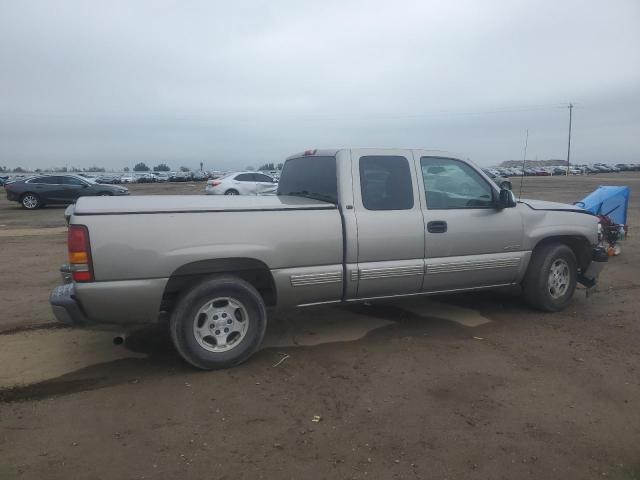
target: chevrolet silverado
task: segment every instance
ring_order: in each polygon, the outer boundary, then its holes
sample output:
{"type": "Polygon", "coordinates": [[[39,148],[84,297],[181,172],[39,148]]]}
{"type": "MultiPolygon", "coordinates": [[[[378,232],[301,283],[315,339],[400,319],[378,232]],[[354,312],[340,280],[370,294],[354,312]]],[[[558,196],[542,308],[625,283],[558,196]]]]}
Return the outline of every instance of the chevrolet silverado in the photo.
{"type": "Polygon", "coordinates": [[[412,149],[313,149],[287,158],[275,196],[148,196],[81,198],[67,210],[69,262],[62,269],[66,283],[52,291],[50,302],[57,320],[75,325],[96,326],[108,325],[127,329],[168,318],[172,339],[181,357],[200,369],[227,368],[245,360],[260,346],[267,324],[267,308],[303,307],[320,304],[338,304],[404,296],[456,292],[520,284],[527,304],[544,311],[557,311],[569,305],[578,281],[591,288],[607,258],[599,246],[598,218],[573,205],[528,200],[516,201],[512,191],[502,190],[474,164],[446,152],[412,149]]]}

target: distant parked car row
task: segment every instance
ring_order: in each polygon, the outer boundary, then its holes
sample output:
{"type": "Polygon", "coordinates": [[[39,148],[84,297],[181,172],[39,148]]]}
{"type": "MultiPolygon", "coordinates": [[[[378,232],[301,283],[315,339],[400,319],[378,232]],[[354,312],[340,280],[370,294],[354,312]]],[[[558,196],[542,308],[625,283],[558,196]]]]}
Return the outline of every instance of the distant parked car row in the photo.
{"type": "Polygon", "coordinates": [[[564,175],[568,174],[573,175],[607,173],[611,173],[623,171],[640,171],[640,164],[623,164],[611,165],[600,163],[596,163],[591,165],[571,165],[568,170],[566,166],[527,167],[523,169],[519,168],[505,168],[501,167],[495,168],[491,168],[484,170],[489,176],[501,177],[505,178],[519,176],[541,176],[564,175]]]}
{"type": "Polygon", "coordinates": [[[216,175],[205,172],[197,171],[195,172],[167,172],[110,174],[105,174],[95,177],[96,182],[102,184],[142,183],[182,182],[200,181],[204,181],[210,178],[214,178],[216,175]]]}

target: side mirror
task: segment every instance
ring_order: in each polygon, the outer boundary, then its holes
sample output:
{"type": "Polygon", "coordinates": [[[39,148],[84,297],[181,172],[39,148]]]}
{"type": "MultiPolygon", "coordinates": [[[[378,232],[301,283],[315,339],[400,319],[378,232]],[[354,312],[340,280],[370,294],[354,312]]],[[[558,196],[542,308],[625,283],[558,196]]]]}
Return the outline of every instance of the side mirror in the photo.
{"type": "Polygon", "coordinates": [[[497,208],[502,209],[507,208],[511,208],[516,206],[516,202],[514,193],[510,190],[506,189],[501,189],[499,195],[497,204],[497,208]]]}

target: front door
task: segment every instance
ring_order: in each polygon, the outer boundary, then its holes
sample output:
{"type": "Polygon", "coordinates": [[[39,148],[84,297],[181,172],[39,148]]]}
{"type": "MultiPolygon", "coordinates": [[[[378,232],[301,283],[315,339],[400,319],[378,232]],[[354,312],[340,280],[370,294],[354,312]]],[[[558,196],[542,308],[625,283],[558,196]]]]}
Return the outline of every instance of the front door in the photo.
{"type": "Polygon", "coordinates": [[[515,281],[525,256],[522,247],[523,228],[521,215],[516,208],[497,209],[494,202],[499,190],[489,180],[468,164],[456,159],[421,155],[418,150],[416,159],[421,172],[420,182],[423,195],[426,270],[422,291],[441,291],[507,284],[515,281]]]}
{"type": "Polygon", "coordinates": [[[258,195],[275,194],[276,188],[277,190],[277,185],[272,178],[267,175],[260,173],[255,173],[254,177],[256,184],[256,192],[258,195]]]}
{"type": "Polygon", "coordinates": [[[82,194],[82,192],[89,186],[84,182],[77,178],[68,176],[61,177],[63,185],[62,186],[62,192],[65,202],[72,203],[76,201],[82,194]]]}
{"type": "Polygon", "coordinates": [[[380,150],[352,149],[352,171],[355,214],[357,225],[358,265],[350,280],[358,280],[357,297],[362,298],[419,292],[421,287],[424,273],[424,226],[418,191],[418,185],[411,150],[385,150],[384,155],[380,155],[380,150]]]}

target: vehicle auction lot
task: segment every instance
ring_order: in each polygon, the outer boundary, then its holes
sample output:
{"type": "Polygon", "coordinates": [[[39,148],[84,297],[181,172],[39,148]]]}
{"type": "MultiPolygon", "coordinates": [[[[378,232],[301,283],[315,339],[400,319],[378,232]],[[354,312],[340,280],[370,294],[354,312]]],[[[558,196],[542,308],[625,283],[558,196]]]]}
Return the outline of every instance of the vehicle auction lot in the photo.
{"type": "MultiPolygon", "coordinates": [[[[640,244],[634,227],[640,222],[640,172],[591,176],[525,178],[523,197],[569,202],[578,201],[601,184],[631,186],[630,218],[630,238],[622,243],[623,255],[612,259],[602,275],[599,287],[587,298],[582,288],[566,312],[547,314],[530,310],[514,290],[419,298],[380,304],[272,312],[264,348],[241,366],[225,371],[199,372],[184,363],[174,351],[162,329],[149,329],[129,336],[124,347],[112,345],[113,333],[62,328],[55,324],[48,303],[48,292],[59,283],[58,267],[67,258],[63,206],[26,211],[1,196],[0,211],[0,478],[385,478],[558,478],[640,478],[640,244]]],[[[132,194],[203,194],[203,183],[129,185],[132,194]]],[[[520,179],[511,179],[517,195],[520,179]]]]}

